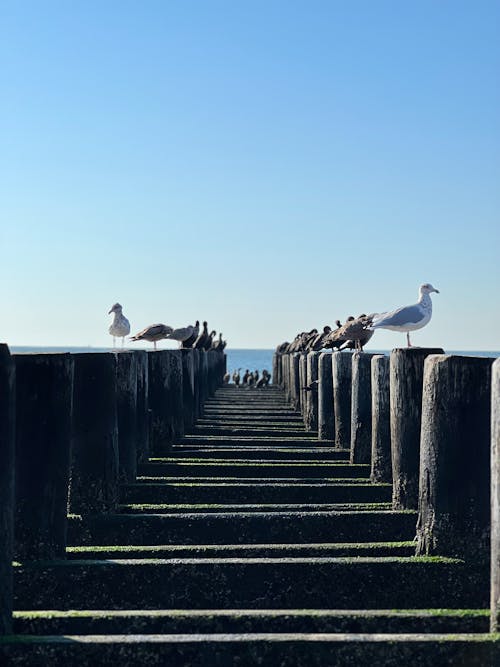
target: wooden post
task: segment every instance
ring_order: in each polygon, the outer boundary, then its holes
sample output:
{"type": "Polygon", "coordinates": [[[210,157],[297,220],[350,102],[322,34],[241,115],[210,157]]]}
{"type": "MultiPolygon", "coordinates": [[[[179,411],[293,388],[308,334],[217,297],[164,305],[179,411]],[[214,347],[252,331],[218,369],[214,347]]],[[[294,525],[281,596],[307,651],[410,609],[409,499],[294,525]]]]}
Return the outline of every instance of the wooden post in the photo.
{"type": "Polygon", "coordinates": [[[134,354],[136,358],[137,374],[137,399],[136,403],[137,411],[136,430],[137,438],[136,442],[137,458],[137,463],[144,463],[148,461],[149,457],[149,424],[150,420],[148,400],[148,355],[146,350],[135,350],[134,354]]]}
{"type": "Polygon", "coordinates": [[[491,584],[491,632],[500,632],[500,358],[494,362],[492,369],[492,404],[491,427],[491,514],[491,584]]]}
{"type": "Polygon", "coordinates": [[[119,464],[119,483],[135,483],[137,475],[137,362],[134,353],[126,352],[116,352],[117,364],[117,408],[118,430],[119,464]]]}
{"type": "Polygon", "coordinates": [[[393,509],[417,509],[418,505],[419,463],[423,376],[425,358],[432,354],[444,354],[441,348],[404,348],[393,350],[390,356],[390,374],[391,442],[393,477],[393,509]]]}
{"type": "Polygon", "coordinates": [[[351,354],[346,352],[334,352],[332,355],[332,371],[334,402],[335,428],[335,447],[343,449],[350,449],[351,437],[351,383],[352,373],[351,354]]]}
{"type": "Polygon", "coordinates": [[[371,360],[374,354],[355,351],[352,356],[351,420],[351,441],[350,446],[351,452],[350,457],[351,463],[361,463],[366,464],[371,462],[371,436],[372,420],[371,409],[372,405],[371,392],[371,360]]]}
{"type": "Polygon", "coordinates": [[[201,370],[200,351],[194,348],[192,349],[193,355],[193,363],[194,385],[194,416],[195,422],[201,414],[200,387],[200,376],[201,370]]]}
{"type": "Polygon", "coordinates": [[[205,403],[208,397],[208,369],[207,352],[203,350],[200,350],[200,414],[203,414],[204,410],[205,403]]]}
{"type": "Polygon", "coordinates": [[[276,385],[281,386],[281,368],[280,370],[281,362],[281,354],[276,352],[273,356],[272,369],[272,384],[276,385]]]}
{"type": "Polygon", "coordinates": [[[84,353],[73,355],[74,365],[71,475],[69,495],[70,512],[78,514],[110,513],[116,510],[118,502],[118,432],[116,390],[116,355],[112,353],[84,353]]]}
{"type": "Polygon", "coordinates": [[[390,358],[383,355],[374,355],[371,360],[372,409],[372,437],[371,470],[370,480],[374,483],[392,483],[391,441],[390,426],[390,385],[389,381],[390,371],[390,358]]]}
{"type": "Polygon", "coordinates": [[[15,367],[8,348],[7,344],[0,344],[0,635],[11,634],[12,630],[12,571],[13,549],[13,519],[15,466],[14,461],[15,426],[15,367]]]}
{"type": "Polygon", "coordinates": [[[300,399],[301,395],[300,382],[300,371],[299,367],[300,363],[300,353],[295,353],[288,355],[290,359],[290,372],[291,394],[291,404],[295,410],[300,410],[300,399]]]}
{"type": "Polygon", "coordinates": [[[299,366],[300,392],[300,407],[301,413],[304,423],[306,418],[307,394],[308,392],[305,391],[305,387],[307,386],[307,353],[300,353],[299,366]]]}
{"type": "Polygon", "coordinates": [[[30,354],[13,356],[16,367],[16,429],[15,482],[15,530],[14,555],[17,560],[37,560],[66,557],[67,510],[70,458],[72,407],[73,361],[70,354],[30,354]]]}
{"type": "Polygon", "coordinates": [[[331,353],[321,353],[319,356],[318,371],[318,436],[319,440],[333,440],[335,437],[335,424],[333,394],[332,365],[331,353]]]}
{"type": "Polygon", "coordinates": [[[184,419],[183,396],[183,380],[182,359],[180,350],[168,350],[170,366],[170,370],[168,374],[168,387],[169,391],[168,400],[168,408],[172,426],[170,445],[184,436],[184,419]]]}
{"type": "Polygon", "coordinates": [[[183,413],[184,427],[185,431],[189,431],[193,427],[195,420],[195,376],[194,353],[194,349],[184,349],[180,351],[182,355],[183,391],[183,413]]]}
{"type": "Polygon", "coordinates": [[[434,355],[426,359],[424,369],[420,464],[420,481],[419,512],[417,528],[417,554],[451,556],[467,559],[473,565],[477,566],[488,562],[490,554],[490,457],[491,371],[492,359],[487,358],[434,355]]]}
{"type": "MultiPolygon", "coordinates": [[[[316,388],[306,392],[306,416],[305,423],[307,431],[316,431],[318,428],[318,392],[317,385],[315,385],[316,388]]],[[[313,351],[306,354],[307,362],[307,387],[318,380],[318,370],[319,352],[313,351]]]]}

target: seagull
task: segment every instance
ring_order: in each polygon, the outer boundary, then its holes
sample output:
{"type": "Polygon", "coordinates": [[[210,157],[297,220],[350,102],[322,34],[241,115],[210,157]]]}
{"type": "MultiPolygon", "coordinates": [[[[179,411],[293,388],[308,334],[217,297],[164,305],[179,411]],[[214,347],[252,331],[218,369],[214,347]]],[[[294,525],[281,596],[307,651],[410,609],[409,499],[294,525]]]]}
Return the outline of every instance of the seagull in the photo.
{"type": "Polygon", "coordinates": [[[411,347],[409,332],[423,328],[430,320],[432,316],[432,301],[430,295],[433,292],[438,293],[440,292],[429,283],[426,283],[420,286],[418,303],[412,305],[401,307],[393,311],[373,316],[373,323],[367,327],[370,330],[381,328],[397,331],[406,332],[408,347],[411,347]]]}
{"type": "Polygon", "coordinates": [[[184,342],[190,339],[195,331],[195,327],[191,325],[183,328],[174,329],[171,334],[168,335],[168,339],[176,340],[179,341],[179,346],[182,347],[184,342]]]}
{"type": "Polygon", "coordinates": [[[113,347],[116,347],[116,337],[122,337],[122,348],[124,344],[124,337],[130,333],[130,324],[128,319],[123,315],[121,304],[115,303],[109,311],[109,314],[113,313],[114,317],[113,321],[109,328],[109,332],[113,337],[113,347]]]}
{"type": "Polygon", "coordinates": [[[159,323],[148,326],[144,329],[130,338],[131,341],[145,340],[154,343],[154,349],[157,350],[156,342],[162,339],[168,338],[173,331],[173,327],[159,323]]]}
{"type": "Polygon", "coordinates": [[[336,340],[345,343],[344,347],[339,347],[339,350],[348,348],[363,351],[363,348],[373,335],[374,331],[368,330],[367,327],[372,324],[373,315],[361,314],[356,318],[347,322],[341,329],[338,334],[336,340]]]}
{"type": "Polygon", "coordinates": [[[193,328],[193,332],[191,336],[187,339],[182,342],[182,347],[185,348],[192,348],[194,343],[198,336],[199,332],[199,321],[197,320],[193,328]]]}

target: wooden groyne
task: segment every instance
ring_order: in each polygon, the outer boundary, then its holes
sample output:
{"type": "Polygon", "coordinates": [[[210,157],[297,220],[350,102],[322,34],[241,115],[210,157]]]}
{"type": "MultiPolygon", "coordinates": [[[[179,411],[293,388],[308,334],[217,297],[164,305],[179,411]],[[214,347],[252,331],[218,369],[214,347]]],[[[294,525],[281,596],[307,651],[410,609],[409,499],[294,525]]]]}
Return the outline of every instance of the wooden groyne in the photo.
{"type": "Polygon", "coordinates": [[[15,386],[19,360],[0,347],[0,446],[2,482],[0,516],[6,528],[0,556],[1,609],[0,665],[105,665],[170,664],[182,667],[237,665],[365,667],[375,665],[494,667],[500,662],[499,619],[499,465],[500,366],[498,361],[398,350],[390,357],[344,352],[311,357],[276,355],[273,367],[279,384],[261,389],[221,385],[226,359],[218,353],[181,352],[127,353],[88,356],[48,355],[39,368],[17,378],[31,378],[23,390],[15,386]],[[419,420],[419,438],[412,441],[411,460],[418,449],[419,468],[406,464],[408,441],[392,445],[392,433],[415,432],[415,413],[419,420]],[[421,404],[418,410],[399,397],[396,411],[392,396],[412,396],[412,382],[421,404]],[[69,393],[49,378],[71,378],[72,389],[69,393]],[[19,466],[25,467],[20,490],[11,483],[19,466]],[[57,406],[37,428],[34,423],[49,405],[57,406]],[[71,420],[57,418],[57,410],[67,410],[70,395],[71,420]],[[33,420],[14,434],[21,413],[33,420]],[[404,507],[416,486],[417,507],[404,507]],[[400,464],[393,467],[392,453],[396,446],[400,464]],[[489,509],[490,476],[492,484],[492,515],[489,509]],[[13,457],[17,443],[25,455],[13,457]],[[60,510],[63,502],[69,503],[70,514],[60,510]],[[397,394],[393,382],[405,382],[397,394]]]}

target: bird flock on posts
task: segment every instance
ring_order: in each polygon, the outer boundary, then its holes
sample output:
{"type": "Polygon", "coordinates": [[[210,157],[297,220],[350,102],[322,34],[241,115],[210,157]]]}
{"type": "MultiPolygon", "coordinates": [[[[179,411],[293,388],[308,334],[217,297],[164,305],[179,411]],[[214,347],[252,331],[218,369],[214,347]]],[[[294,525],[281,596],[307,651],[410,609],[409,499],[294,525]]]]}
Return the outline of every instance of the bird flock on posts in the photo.
{"type": "Polygon", "coordinates": [[[251,372],[247,368],[242,376],[241,373],[242,368],[237,368],[231,375],[229,372],[225,374],[223,379],[224,384],[228,384],[232,378],[232,380],[236,387],[257,388],[267,387],[269,384],[271,379],[271,375],[267,369],[263,369],[261,374],[258,370],[251,372]]]}
{"type": "Polygon", "coordinates": [[[304,352],[334,349],[340,350],[351,349],[362,351],[364,347],[372,337],[376,329],[383,328],[406,333],[408,347],[411,347],[410,332],[421,328],[428,324],[432,315],[432,301],[430,296],[432,292],[440,293],[429,282],[420,286],[418,302],[414,304],[398,308],[392,311],[381,313],[362,314],[357,317],[349,316],[343,325],[338,319],[336,323],[336,329],[326,325],[321,333],[316,329],[301,332],[297,334],[292,342],[283,342],[276,348],[276,352],[304,352]]]}
{"type": "MultiPolygon", "coordinates": [[[[133,342],[142,340],[153,343],[155,351],[157,347],[157,342],[164,339],[179,341],[179,347],[185,349],[198,349],[223,351],[227,344],[220,333],[216,340],[216,330],[208,331],[208,325],[205,320],[201,331],[198,319],[195,324],[180,328],[176,328],[160,323],[148,326],[129,338],[133,342]]],[[[116,347],[116,338],[121,338],[123,347],[125,338],[130,332],[130,322],[123,314],[123,309],[120,303],[114,303],[108,314],[114,314],[113,321],[108,331],[113,338],[113,346],[116,347]]]]}

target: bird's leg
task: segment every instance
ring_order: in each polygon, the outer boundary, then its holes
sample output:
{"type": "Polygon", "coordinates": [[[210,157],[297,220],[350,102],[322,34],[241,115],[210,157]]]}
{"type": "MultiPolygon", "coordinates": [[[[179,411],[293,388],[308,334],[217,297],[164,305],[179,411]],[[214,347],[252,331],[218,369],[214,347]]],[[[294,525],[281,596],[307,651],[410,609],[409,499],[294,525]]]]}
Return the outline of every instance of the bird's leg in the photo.
{"type": "Polygon", "coordinates": [[[412,347],[410,340],[409,332],[407,332],[407,339],[408,347],[412,347]]]}
{"type": "Polygon", "coordinates": [[[156,351],[157,348],[156,341],[153,341],[154,345],[154,350],[156,351]]]}
{"type": "Polygon", "coordinates": [[[116,348],[116,338],[117,337],[113,336],[113,349],[116,348]]]}
{"type": "Polygon", "coordinates": [[[122,350],[124,347],[124,336],[122,336],[122,350]]]}

